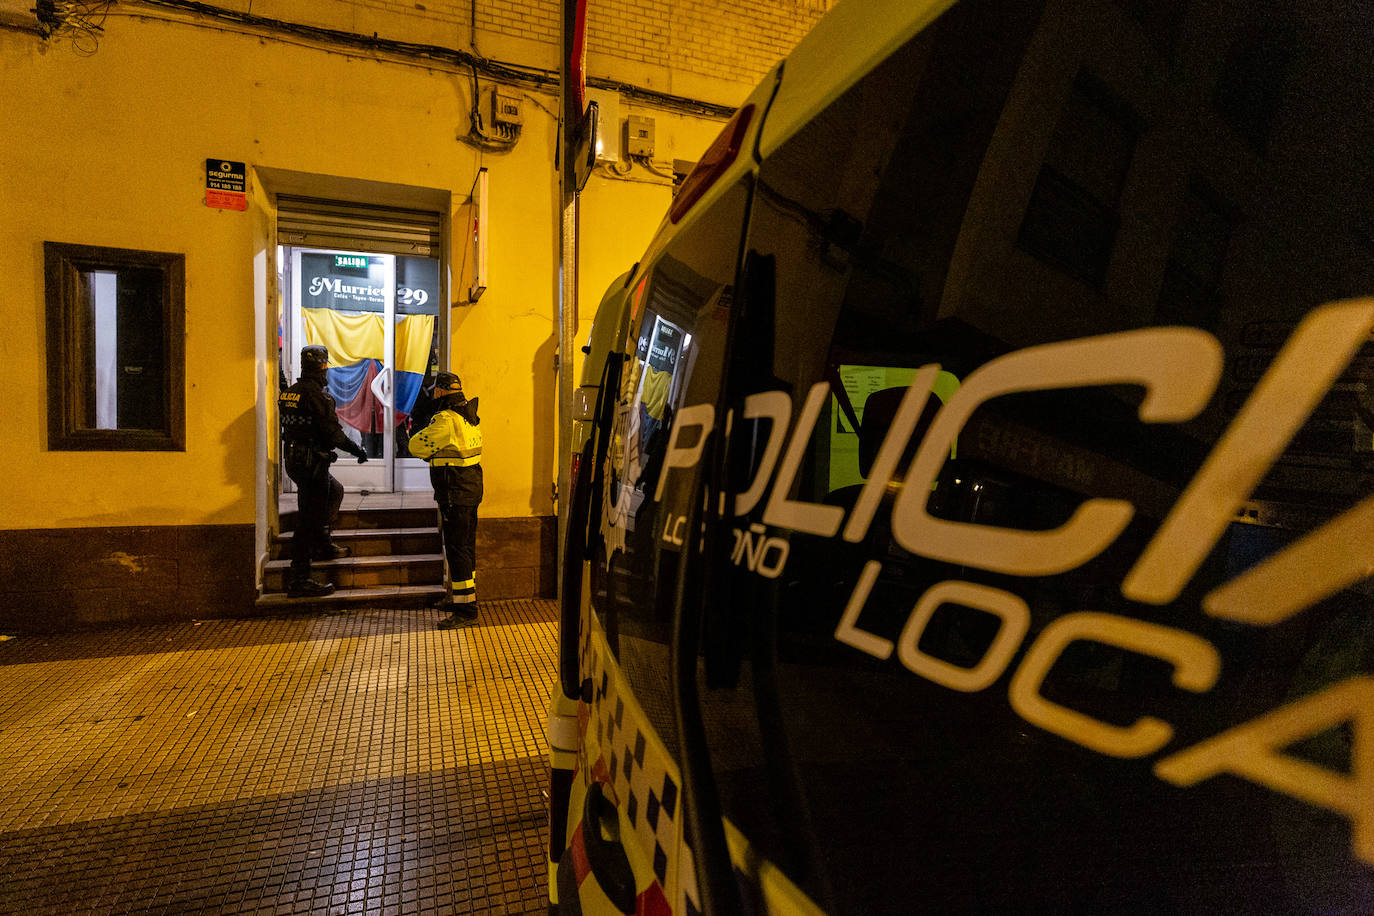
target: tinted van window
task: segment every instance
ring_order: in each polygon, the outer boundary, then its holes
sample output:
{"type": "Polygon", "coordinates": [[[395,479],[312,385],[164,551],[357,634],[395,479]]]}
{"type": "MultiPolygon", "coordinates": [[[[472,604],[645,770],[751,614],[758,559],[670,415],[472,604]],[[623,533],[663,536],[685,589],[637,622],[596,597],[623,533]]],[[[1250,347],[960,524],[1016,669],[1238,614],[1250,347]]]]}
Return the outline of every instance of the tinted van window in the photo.
{"type": "Polygon", "coordinates": [[[679,413],[685,405],[714,405],[720,386],[724,345],[740,248],[748,189],[742,185],[729,191],[681,233],[632,288],[622,353],[612,353],[612,387],[598,422],[607,432],[605,454],[600,456],[597,528],[590,539],[592,607],[632,691],[656,732],[675,756],[678,749],[669,682],[668,640],[683,546],[687,539],[682,518],[699,469],[663,466],[670,441],[688,450],[711,430],[710,411],[679,413]]]}
{"type": "Polygon", "coordinates": [[[1169,4],[1178,21],[1131,15],[1137,4],[960,3],[838,99],[762,164],[750,215],[731,386],[729,581],[706,601],[734,638],[711,644],[704,704],[725,816],[827,911],[1357,912],[1374,900],[1369,707],[1374,661],[1374,592],[1368,579],[1374,458],[1374,305],[1349,299],[1374,295],[1374,161],[1367,149],[1374,105],[1367,69],[1374,12],[1368,4],[1297,4],[1285,30],[1256,30],[1251,8],[1225,3],[1169,4]],[[1235,71],[1264,60],[1279,68],[1248,84],[1235,71]]]}

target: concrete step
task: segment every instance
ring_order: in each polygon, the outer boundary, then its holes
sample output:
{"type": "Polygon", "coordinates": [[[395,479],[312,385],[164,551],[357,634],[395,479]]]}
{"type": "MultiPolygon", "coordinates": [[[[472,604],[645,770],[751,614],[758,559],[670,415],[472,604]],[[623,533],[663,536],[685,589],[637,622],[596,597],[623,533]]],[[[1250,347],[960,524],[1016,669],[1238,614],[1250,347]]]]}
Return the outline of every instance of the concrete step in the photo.
{"type": "MultiPolygon", "coordinates": [[[[393,554],[344,558],[312,563],[311,578],[331,582],[340,588],[364,588],[380,586],[416,586],[443,585],[443,553],[429,553],[425,554],[393,554]]],[[[264,593],[282,592],[290,564],[289,559],[277,559],[268,561],[264,570],[264,593]]]]}
{"type": "MultiPolygon", "coordinates": [[[[334,542],[351,550],[353,557],[417,554],[434,554],[442,551],[441,537],[437,529],[433,525],[426,527],[372,528],[336,528],[333,533],[334,542]]],[[[277,536],[272,546],[272,560],[290,558],[292,533],[288,532],[277,536]]]]}
{"type": "MultiPolygon", "coordinates": [[[[392,528],[437,528],[438,516],[436,506],[420,508],[373,508],[341,511],[339,521],[334,530],[392,528]]],[[[298,513],[294,510],[280,514],[280,529],[284,532],[293,531],[298,513]]]]}
{"type": "Polygon", "coordinates": [[[308,611],[342,608],[415,608],[437,605],[446,596],[443,584],[432,585],[385,586],[362,588],[339,588],[331,595],[321,598],[288,598],[284,592],[267,593],[259,597],[256,602],[257,609],[263,613],[308,611]]]}

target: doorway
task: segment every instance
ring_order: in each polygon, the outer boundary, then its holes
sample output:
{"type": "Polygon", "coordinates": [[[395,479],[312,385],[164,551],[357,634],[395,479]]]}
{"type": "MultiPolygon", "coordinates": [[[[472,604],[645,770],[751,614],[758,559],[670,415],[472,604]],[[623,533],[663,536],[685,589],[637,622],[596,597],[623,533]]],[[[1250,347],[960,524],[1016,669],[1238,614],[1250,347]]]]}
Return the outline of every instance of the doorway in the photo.
{"type": "Polygon", "coordinates": [[[280,331],[282,385],[299,379],[299,350],[306,345],[324,345],[330,354],[326,381],[345,434],[365,450],[370,460],[362,465],[344,455],[331,470],[347,491],[380,493],[430,489],[426,464],[408,454],[407,441],[428,419],[430,399],[425,391],[442,365],[442,263],[436,255],[439,216],[319,201],[283,198],[279,203],[277,265],[283,304],[280,331]]]}

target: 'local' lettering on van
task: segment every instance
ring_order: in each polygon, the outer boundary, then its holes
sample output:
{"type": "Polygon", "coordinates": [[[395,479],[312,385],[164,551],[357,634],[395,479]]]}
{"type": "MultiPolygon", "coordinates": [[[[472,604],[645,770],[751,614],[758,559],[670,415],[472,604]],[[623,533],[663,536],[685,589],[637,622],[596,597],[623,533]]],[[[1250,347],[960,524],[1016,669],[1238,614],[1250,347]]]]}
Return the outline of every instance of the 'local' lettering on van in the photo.
{"type": "MultiPolygon", "coordinates": [[[[1137,414],[1144,423],[1179,423],[1195,417],[1210,401],[1220,376],[1224,351],[1210,334],[1193,328],[1151,328],[1032,347],[996,358],[972,373],[935,416],[914,457],[892,511],[892,532],[900,547],[917,556],[1019,576],[1049,576],[1082,566],[1114,542],[1134,516],[1135,507],[1125,499],[1087,498],[1059,528],[1037,532],[937,518],[926,511],[930,492],[961,430],[979,406],[996,397],[1022,392],[1132,383],[1146,390],[1137,414]]],[[[1136,602],[1166,605],[1181,593],[1244,503],[1362,345],[1374,324],[1374,297],[1317,307],[1299,324],[1122,582],[1121,595],[1136,602]]],[[[1355,857],[1374,865],[1374,677],[1355,676],[1159,760],[1152,770],[1159,779],[1184,787],[1224,772],[1348,817],[1355,857]],[[1350,773],[1338,773],[1282,752],[1290,744],[1342,724],[1353,729],[1350,773]]],[[[1007,694],[1010,705],[1025,721],[1105,755],[1136,759],[1161,752],[1175,734],[1171,724],[1148,715],[1125,727],[1099,720],[1044,697],[1040,687],[1068,645],[1091,641],[1169,663],[1174,687],[1196,694],[1207,693],[1219,679],[1222,658],[1210,641],[1180,629],[1112,614],[1083,611],[1058,617],[1035,637],[1013,673],[1007,694]]],[[[983,691],[1009,669],[1029,630],[1030,614],[1024,599],[1003,589],[958,580],[936,583],[917,602],[895,642],[863,629],[859,620],[882,566],[872,559],[866,564],[834,630],[835,639],[879,659],[896,656],[906,668],[938,685],[964,692],[983,691]],[[944,603],[972,608],[999,618],[999,632],[972,668],[959,667],[920,651],[921,636],[935,611],[944,603]]],[[[767,525],[826,537],[862,541],[928,400],[939,366],[919,369],[901,402],[847,522],[842,508],[792,500],[788,496],[829,390],[827,381],[813,385],[790,432],[791,398],[778,390],[749,396],[742,409],[744,418],[770,421],[768,438],[756,477],[735,501],[735,515],[745,514],[761,501],[771,479],[762,521],[767,525]]],[[[1201,609],[1210,616],[1257,626],[1273,626],[1374,573],[1373,496],[1204,596],[1201,609]]],[[[670,470],[695,467],[714,426],[714,407],[706,403],[682,408],[674,425],[654,499],[661,499],[670,470]]],[[[735,531],[734,559],[769,577],[779,575],[786,560],[785,543],[757,525],[735,531]]]]}

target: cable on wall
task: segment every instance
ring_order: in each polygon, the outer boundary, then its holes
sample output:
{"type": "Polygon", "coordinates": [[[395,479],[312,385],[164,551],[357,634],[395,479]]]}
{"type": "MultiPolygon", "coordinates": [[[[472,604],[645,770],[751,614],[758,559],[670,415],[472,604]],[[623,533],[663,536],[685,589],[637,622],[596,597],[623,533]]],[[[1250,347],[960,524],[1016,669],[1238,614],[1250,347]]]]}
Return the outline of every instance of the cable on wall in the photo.
{"type": "Polygon", "coordinates": [[[80,56],[90,56],[96,53],[105,20],[114,0],[98,0],[94,2],[82,2],[78,0],[36,0],[33,12],[38,23],[38,34],[44,39],[69,40],[74,51],[80,56]]]}
{"type": "Polygon", "coordinates": [[[646,184],[671,189],[675,194],[679,183],[679,177],[662,171],[655,167],[646,157],[633,157],[616,162],[606,161],[597,163],[592,174],[605,179],[646,184]],[[635,171],[635,165],[657,177],[648,178],[639,176],[635,171]]]}
{"type": "MultiPolygon", "coordinates": [[[[142,5],[176,10],[257,29],[380,53],[385,53],[418,60],[426,60],[467,68],[487,78],[529,87],[554,90],[560,79],[556,71],[493,60],[475,53],[446,47],[408,42],[334,29],[305,25],[225,8],[192,0],[138,0],[142,5]]],[[[598,78],[588,78],[588,85],[598,88],[615,90],[628,98],[659,108],[682,113],[726,119],[734,114],[735,108],[649,89],[618,81],[598,78]]],[[[111,2],[74,3],[69,0],[39,0],[51,4],[108,8],[111,2]]]]}

